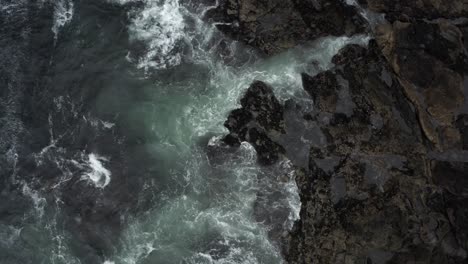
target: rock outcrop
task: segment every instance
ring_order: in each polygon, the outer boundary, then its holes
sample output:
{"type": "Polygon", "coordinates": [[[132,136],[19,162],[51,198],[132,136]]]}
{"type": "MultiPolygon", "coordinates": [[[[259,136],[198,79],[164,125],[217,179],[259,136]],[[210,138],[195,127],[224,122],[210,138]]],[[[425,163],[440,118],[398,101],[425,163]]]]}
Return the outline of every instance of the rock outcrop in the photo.
{"type": "Polygon", "coordinates": [[[377,38],[385,56],[392,66],[407,95],[418,110],[419,120],[427,138],[440,150],[455,147],[460,147],[461,141],[461,136],[455,127],[456,115],[464,103],[463,87],[466,58],[463,40],[463,35],[459,28],[444,20],[430,23],[425,21],[403,22],[397,21],[390,25],[380,27],[377,38]]]}
{"type": "Polygon", "coordinates": [[[258,161],[262,164],[266,165],[275,163],[285,151],[281,146],[271,139],[284,132],[283,107],[276,98],[271,87],[261,81],[256,81],[250,87],[245,94],[241,101],[242,108],[232,111],[225,123],[225,127],[229,128],[230,134],[225,137],[224,141],[230,145],[239,145],[241,141],[246,141],[253,145],[258,154],[258,161]]]}
{"type": "Polygon", "coordinates": [[[304,88],[315,98],[317,112],[311,119],[321,120],[321,129],[329,136],[327,148],[311,148],[309,170],[303,170],[296,180],[301,189],[302,206],[301,219],[293,233],[288,258],[291,263],[463,263],[467,256],[464,234],[465,211],[459,203],[465,199],[462,193],[466,185],[463,175],[465,163],[447,163],[432,157],[419,126],[415,109],[404,93],[404,88],[373,40],[367,49],[357,46],[348,46],[334,58],[335,68],[313,77],[303,75],[304,88]],[[446,197],[453,197],[446,189],[456,182],[458,187],[451,206],[446,197]],[[450,185],[440,185],[435,178],[436,172],[450,185]],[[454,211],[456,216],[451,219],[449,211],[454,211]],[[443,170],[448,175],[441,176],[443,170]]]}
{"type": "MultiPolygon", "coordinates": [[[[303,85],[313,101],[314,110],[306,113],[292,100],[282,103],[278,102],[266,84],[255,82],[242,99],[242,108],[232,112],[226,124],[231,133],[224,140],[234,145],[246,140],[255,146],[262,164],[268,165],[285,156],[297,166],[297,181],[302,202],[301,215],[289,237],[289,246],[285,253],[289,263],[465,263],[468,259],[468,177],[468,111],[466,98],[467,88],[467,27],[463,21],[453,20],[465,14],[466,5],[461,0],[443,4],[438,1],[358,1],[372,11],[385,12],[390,23],[376,27],[375,36],[367,48],[356,45],[348,45],[333,58],[334,68],[313,76],[302,74],[303,85]],[[318,134],[324,137],[315,144],[304,144],[309,152],[292,151],[295,137],[316,139],[318,134]],[[262,137],[250,137],[250,129],[262,137]],[[295,129],[301,133],[290,132],[298,127],[314,129],[295,129]],[[306,158],[305,164],[298,156],[306,158]]],[[[313,27],[307,19],[316,19],[307,12],[318,1],[299,1],[294,3],[305,25],[313,27]]],[[[266,44],[244,41],[265,51],[266,44]]],[[[329,27],[328,34],[340,34],[329,27]]],[[[299,41],[291,40],[291,45],[297,45],[299,41]]],[[[259,39],[269,39],[255,34],[259,39]]],[[[306,38],[318,36],[313,34],[306,38]]]]}
{"type": "MultiPolygon", "coordinates": [[[[296,181],[300,189],[302,205],[301,217],[290,236],[286,259],[291,263],[413,263],[464,263],[467,257],[466,230],[467,211],[464,205],[468,192],[468,182],[465,176],[468,163],[435,153],[431,149],[418,120],[417,110],[405,94],[405,89],[375,42],[371,41],[368,48],[350,44],[333,58],[334,68],[314,76],[303,74],[303,86],[315,102],[315,110],[303,116],[302,121],[305,125],[315,124],[326,137],[325,145],[311,145],[308,164],[298,168],[296,181]]],[[[258,152],[259,161],[264,165],[271,165],[283,156],[296,160],[292,152],[287,151],[289,143],[281,140],[291,129],[291,118],[288,114],[295,106],[294,101],[287,101],[283,106],[275,97],[271,88],[263,82],[254,82],[241,100],[242,108],[233,111],[224,125],[231,131],[224,141],[235,146],[241,141],[250,142],[258,152]]],[[[459,121],[461,128],[466,129],[465,121],[459,121]]]]}
{"type": "Polygon", "coordinates": [[[210,10],[206,15],[207,19],[212,19],[220,30],[231,37],[256,48],[268,55],[275,54],[321,36],[332,35],[338,36],[355,34],[364,32],[367,27],[364,19],[358,13],[356,8],[339,1],[322,0],[314,1],[290,0],[275,0],[271,1],[257,0],[222,0],[216,9],[210,10]]]}

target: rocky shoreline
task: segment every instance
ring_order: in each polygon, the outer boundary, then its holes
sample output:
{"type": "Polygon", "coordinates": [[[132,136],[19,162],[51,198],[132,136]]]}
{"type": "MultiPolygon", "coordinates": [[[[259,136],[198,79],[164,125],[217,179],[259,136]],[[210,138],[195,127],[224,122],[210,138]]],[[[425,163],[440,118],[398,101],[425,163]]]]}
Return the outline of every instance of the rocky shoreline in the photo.
{"type": "Polygon", "coordinates": [[[233,111],[225,124],[231,133],[224,138],[226,143],[235,146],[246,140],[255,147],[260,163],[267,166],[286,156],[297,166],[297,181],[302,202],[301,219],[286,239],[285,253],[288,263],[468,263],[468,110],[466,98],[468,90],[467,80],[468,2],[463,0],[446,3],[438,0],[414,1],[361,0],[356,3],[327,0],[297,1],[226,0],[207,14],[224,33],[259,50],[268,56],[326,35],[349,36],[360,33],[369,34],[372,38],[367,47],[348,45],[333,58],[334,68],[313,76],[303,73],[303,87],[314,101],[313,111],[306,111],[293,101],[288,101],[283,105],[277,99],[268,83],[254,82],[241,100],[242,108],[233,111]],[[305,127],[314,127],[324,139],[312,144],[308,153],[300,155],[281,141],[298,122],[305,127]],[[368,21],[362,16],[367,13],[386,17],[379,23],[368,21]],[[308,160],[301,163],[299,155],[308,160]]]}
{"type": "MultiPolygon", "coordinates": [[[[468,263],[468,55],[468,0],[443,1],[439,0],[219,0],[189,1],[175,1],[170,9],[183,5],[206,9],[205,17],[227,36],[255,49],[265,58],[332,36],[370,39],[367,45],[348,44],[332,58],[332,67],[313,75],[319,61],[306,62],[314,71],[302,73],[303,97],[282,101],[273,84],[257,81],[247,86],[239,108],[232,111],[223,125],[229,130],[221,145],[206,146],[212,132],[203,136],[201,145],[220,166],[232,149],[247,141],[257,152],[258,163],[265,167],[264,179],[272,174],[278,164],[293,164],[302,204],[300,216],[290,233],[283,233],[282,219],[288,219],[287,204],[274,211],[269,204],[285,197],[275,192],[261,202],[262,190],[257,193],[252,221],[268,224],[269,241],[280,241],[286,261],[290,263],[373,263],[468,263]]],[[[153,128],[164,123],[168,130],[161,129],[163,137],[174,132],[174,116],[166,115],[166,109],[151,107],[160,103],[153,77],[136,70],[134,59],[162,49],[148,50],[146,41],[172,32],[178,40],[167,44],[171,55],[188,55],[190,49],[174,48],[185,41],[185,31],[193,30],[190,19],[179,13],[180,24],[173,25],[171,16],[160,28],[176,26],[160,33],[153,33],[157,19],[145,9],[146,1],[71,1],[75,15],[56,15],[58,1],[7,1],[0,11],[0,36],[1,50],[0,81],[4,88],[0,93],[0,181],[0,207],[0,263],[50,263],[54,257],[65,263],[112,263],[124,246],[133,252],[140,241],[121,242],[127,227],[138,217],[144,218],[166,204],[157,196],[170,186],[177,195],[184,187],[168,173],[173,168],[165,163],[177,157],[154,136],[153,128]],[[132,41],[130,26],[139,12],[143,15],[143,40],[132,41]],[[57,17],[70,20],[60,33],[56,32],[57,17]],[[147,120],[159,118],[158,122],[148,124],[147,120]],[[112,173],[112,182],[104,182],[112,173]]],[[[149,254],[137,252],[138,262],[150,263],[175,262],[170,256],[183,257],[178,249],[189,255],[191,249],[213,259],[225,257],[230,250],[217,230],[210,233],[188,233],[169,241],[186,242],[191,235],[202,237],[191,245],[178,244],[176,250],[157,251],[145,244],[149,254]]],[[[167,113],[174,113],[172,99],[182,110],[190,100],[185,98],[188,88],[204,91],[209,69],[197,69],[188,63],[163,71],[162,84],[181,81],[187,88],[168,100],[167,113]]],[[[235,57],[226,39],[213,38],[206,46],[230,66],[245,60],[235,57]]],[[[170,218],[166,227],[150,227],[149,233],[174,227],[170,218]]],[[[160,1],[149,1],[151,11],[161,11],[160,1]]],[[[289,182],[289,177],[274,175],[278,183],[289,182]]],[[[175,219],[185,215],[186,209],[173,211],[175,219]]],[[[203,197],[200,208],[206,209],[210,199],[203,197]]],[[[210,109],[224,115],[226,107],[210,109]]],[[[192,112],[205,112],[205,107],[194,107],[192,112]]],[[[253,252],[250,244],[241,246],[253,252]]],[[[187,128],[184,134],[195,134],[187,128]]],[[[212,182],[200,181],[200,186],[212,182]]]]}

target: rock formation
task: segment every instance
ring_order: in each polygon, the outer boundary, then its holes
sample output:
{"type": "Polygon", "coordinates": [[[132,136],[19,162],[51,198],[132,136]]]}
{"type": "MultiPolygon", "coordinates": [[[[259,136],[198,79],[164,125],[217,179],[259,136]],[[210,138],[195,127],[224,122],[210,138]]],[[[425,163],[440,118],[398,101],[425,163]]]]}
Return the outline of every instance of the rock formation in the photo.
{"type": "Polygon", "coordinates": [[[427,138],[440,149],[449,148],[460,145],[460,135],[454,125],[458,111],[464,103],[463,87],[466,56],[462,38],[462,33],[459,28],[447,21],[442,20],[430,23],[425,21],[403,22],[397,21],[392,24],[380,27],[377,38],[384,54],[398,76],[407,96],[413,103],[418,111],[419,120],[427,138]]]}
{"type": "MultiPolygon", "coordinates": [[[[335,68],[314,77],[304,76],[304,86],[316,99],[318,111],[316,118],[320,120],[324,114],[329,116],[321,127],[329,137],[327,148],[318,149],[312,148],[309,169],[300,173],[297,182],[303,193],[301,219],[293,233],[289,257],[290,263],[410,263],[414,261],[421,263],[462,263],[467,256],[462,226],[451,221],[447,209],[445,188],[434,180],[434,170],[441,172],[440,166],[447,168],[443,173],[452,172],[442,178],[460,178],[463,164],[451,165],[432,160],[424,135],[420,131],[414,108],[404,94],[404,88],[379,50],[375,42],[371,42],[368,49],[356,46],[348,46],[334,58],[335,68]],[[343,90],[348,90],[352,108],[346,112],[340,107],[343,90]]],[[[459,221],[464,217],[461,212],[459,221]]]]}
{"type": "Polygon", "coordinates": [[[365,21],[358,13],[356,8],[345,4],[340,1],[321,0],[317,1],[285,0],[262,1],[258,0],[222,0],[217,9],[211,10],[206,17],[216,22],[219,29],[223,32],[232,37],[257,48],[268,55],[275,54],[321,36],[330,35],[350,35],[364,32],[366,28],[365,21]]]}
{"type": "Polygon", "coordinates": [[[237,145],[242,141],[246,141],[252,144],[257,152],[259,162],[262,164],[271,164],[278,161],[280,153],[284,153],[284,149],[272,140],[276,135],[284,131],[283,111],[283,107],[275,97],[271,88],[266,84],[257,80],[249,88],[241,101],[242,108],[232,111],[224,125],[229,129],[231,133],[225,137],[225,142],[231,145],[237,145]]]}
{"type": "MultiPolygon", "coordinates": [[[[466,263],[468,256],[468,112],[466,100],[467,86],[467,24],[461,17],[466,16],[468,8],[467,1],[401,1],[361,0],[360,4],[369,11],[384,13],[388,22],[377,26],[368,48],[349,44],[333,58],[334,68],[314,76],[303,74],[303,86],[314,102],[314,110],[299,117],[304,127],[313,126],[326,138],[321,144],[310,145],[310,151],[304,155],[308,160],[306,165],[297,162],[297,181],[302,201],[301,218],[289,236],[289,247],[285,253],[289,263],[466,263]]],[[[355,8],[338,1],[258,1],[227,1],[221,6],[229,19],[219,26],[222,31],[268,54],[272,54],[323,35],[350,35],[367,30],[355,8]]],[[[255,148],[263,165],[268,165],[285,156],[293,161],[299,160],[281,139],[291,130],[289,122],[299,116],[287,116],[290,110],[296,107],[294,100],[279,104],[267,84],[256,82],[249,89],[242,99],[242,108],[232,112],[226,124],[231,133],[224,140],[235,146],[240,141],[249,141],[255,148]]]]}

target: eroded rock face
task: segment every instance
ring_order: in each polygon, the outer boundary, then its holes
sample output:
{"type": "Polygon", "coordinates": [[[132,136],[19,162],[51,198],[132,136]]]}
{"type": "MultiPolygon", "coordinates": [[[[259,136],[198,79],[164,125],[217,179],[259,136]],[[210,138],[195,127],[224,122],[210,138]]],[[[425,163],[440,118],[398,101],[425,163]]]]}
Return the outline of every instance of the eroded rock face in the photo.
{"type": "MultiPolygon", "coordinates": [[[[467,22],[453,19],[467,15],[467,1],[408,1],[360,0],[360,4],[372,11],[385,13],[390,23],[377,27],[375,40],[371,41],[368,48],[350,44],[333,58],[334,68],[314,76],[302,74],[303,85],[314,103],[314,110],[306,113],[291,99],[283,105],[275,100],[271,90],[250,88],[242,102],[242,108],[232,112],[226,124],[231,133],[224,139],[235,145],[241,140],[255,144],[266,141],[265,148],[256,147],[260,159],[267,153],[265,165],[272,164],[282,156],[289,158],[298,167],[296,181],[299,187],[302,205],[301,218],[291,233],[286,257],[289,263],[466,263],[468,256],[467,232],[468,156],[467,80],[467,22]],[[300,137],[314,139],[323,136],[319,143],[304,145],[310,152],[291,151],[297,134],[289,132],[292,127],[303,127],[300,137]],[[300,162],[299,156],[306,157],[308,162],[300,162]],[[246,132],[255,128],[252,138],[246,132]]],[[[292,46],[323,33],[333,35],[355,34],[364,30],[354,12],[339,1],[302,1],[282,2],[279,9],[265,7],[274,2],[266,2],[257,10],[258,1],[229,1],[231,21],[238,21],[237,36],[247,36],[250,30],[252,36],[241,40],[271,55],[289,46],[278,46],[275,38],[268,39],[269,31],[247,29],[241,19],[257,27],[263,23],[257,19],[287,9],[287,16],[301,17],[300,26],[291,30],[301,30],[300,38],[288,37],[292,46]],[[241,17],[242,2],[249,3],[252,11],[241,17]],[[270,10],[259,15],[258,10],[270,10]]],[[[224,32],[232,32],[233,25],[222,26],[224,32]]],[[[285,30],[279,26],[275,34],[285,30]]]]}
{"type": "Polygon", "coordinates": [[[229,128],[230,134],[225,137],[224,141],[230,145],[238,145],[242,140],[251,143],[254,147],[258,155],[258,159],[261,164],[267,165],[272,164],[278,161],[280,155],[285,152],[283,148],[271,139],[284,132],[283,107],[276,98],[271,87],[261,81],[255,81],[249,88],[241,100],[241,104],[242,108],[232,111],[225,123],[225,127],[229,128]]]}
{"type": "MultiPolygon", "coordinates": [[[[430,183],[430,179],[426,177],[423,139],[420,133],[414,110],[408,102],[398,81],[391,68],[380,54],[376,42],[371,42],[369,49],[354,45],[348,46],[332,60],[337,64],[335,68],[313,77],[303,75],[304,88],[315,98],[317,110],[312,119],[322,120],[321,128],[329,137],[328,146],[324,148],[311,148],[309,168],[310,172],[303,172],[297,180],[302,192],[302,204],[301,220],[297,225],[291,243],[289,258],[290,263],[367,263],[386,263],[405,252],[412,252],[412,248],[419,247],[428,253],[437,247],[428,237],[426,242],[419,239],[424,235],[433,238],[435,230],[425,232],[423,219],[432,217],[448,225],[449,221],[444,217],[443,212],[433,213],[431,208],[422,204],[416,211],[414,207],[421,199],[425,200],[438,189],[430,183]],[[324,162],[336,160],[332,166],[324,166],[324,162]],[[324,115],[329,116],[327,120],[322,119],[324,115]]],[[[426,262],[426,254],[413,252],[411,258],[426,262]]]]}
{"type": "Polygon", "coordinates": [[[446,149],[460,145],[461,137],[459,133],[454,127],[458,111],[464,102],[463,86],[464,80],[463,72],[466,57],[462,37],[462,33],[459,28],[446,21],[441,20],[433,23],[422,21],[407,23],[397,21],[392,24],[380,27],[379,34],[377,38],[385,56],[392,66],[397,75],[407,95],[416,107],[418,111],[419,120],[427,138],[439,149],[446,149]]]}
{"type": "MultiPolygon", "coordinates": [[[[468,256],[466,225],[468,215],[465,204],[468,191],[466,152],[444,153],[434,152],[427,142],[427,136],[421,128],[419,110],[407,94],[405,84],[384,55],[376,41],[371,41],[368,48],[357,45],[348,45],[333,58],[334,68],[314,76],[302,75],[304,89],[311,95],[315,108],[312,112],[305,112],[292,100],[281,103],[275,97],[271,88],[263,82],[254,82],[241,100],[242,108],[233,111],[224,125],[231,131],[224,141],[232,145],[238,145],[241,140],[252,144],[258,152],[259,162],[264,165],[271,165],[284,156],[290,159],[298,167],[296,181],[299,187],[302,205],[301,216],[290,235],[286,255],[288,263],[464,263],[468,256]],[[310,136],[316,139],[319,134],[326,138],[315,144],[304,144],[311,150],[307,154],[291,149],[295,137],[306,138],[310,136]],[[299,162],[298,154],[309,159],[308,163],[299,162]]],[[[466,135],[466,118],[462,115],[457,117],[455,128],[461,135],[466,135]]]]}
{"type": "MultiPolygon", "coordinates": [[[[467,209],[463,204],[467,198],[466,161],[453,162],[446,156],[431,151],[427,146],[425,136],[421,131],[416,109],[406,95],[404,88],[375,41],[371,41],[368,48],[350,44],[333,58],[334,68],[314,76],[302,74],[304,89],[313,97],[315,109],[301,116],[293,113],[300,112],[292,99],[283,104],[276,99],[271,88],[263,82],[254,82],[241,100],[242,108],[233,111],[224,125],[231,131],[224,141],[236,146],[240,141],[250,142],[258,152],[260,162],[264,165],[273,164],[283,156],[291,159],[298,168],[296,180],[300,191],[302,205],[300,221],[296,223],[288,241],[287,259],[289,263],[461,263],[467,259],[466,231],[467,209]],[[309,154],[300,154],[310,159],[303,167],[289,147],[295,142],[290,137],[298,136],[290,131],[299,121],[305,127],[313,127],[327,138],[320,143],[307,145],[310,149],[309,154]]],[[[305,129],[300,136],[311,135],[312,131],[305,129]]],[[[460,126],[464,126],[464,120],[459,120],[460,126]]]]}
{"type": "Polygon", "coordinates": [[[220,2],[219,8],[208,11],[207,18],[214,20],[220,30],[230,36],[256,48],[268,55],[275,54],[321,36],[330,35],[349,35],[364,32],[366,28],[365,21],[358,13],[355,7],[347,5],[340,1],[320,0],[309,1],[289,0],[225,0],[220,2]]]}

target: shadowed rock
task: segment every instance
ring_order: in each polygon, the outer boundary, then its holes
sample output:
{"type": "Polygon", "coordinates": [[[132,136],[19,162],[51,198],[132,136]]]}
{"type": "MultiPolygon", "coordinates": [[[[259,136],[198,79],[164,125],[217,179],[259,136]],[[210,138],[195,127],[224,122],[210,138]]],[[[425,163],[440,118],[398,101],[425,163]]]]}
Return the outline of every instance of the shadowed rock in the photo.
{"type": "Polygon", "coordinates": [[[322,36],[331,35],[339,36],[344,35],[351,35],[365,31],[366,27],[364,19],[359,15],[355,7],[347,5],[340,1],[321,0],[315,1],[275,0],[271,1],[259,0],[221,0],[218,8],[211,10],[207,13],[207,18],[216,21],[218,29],[235,39],[257,48],[268,55],[277,53],[322,36]]]}
{"type": "Polygon", "coordinates": [[[407,96],[417,108],[419,120],[427,138],[439,149],[446,149],[456,146],[460,146],[461,137],[458,130],[454,128],[457,112],[464,102],[463,85],[464,81],[463,74],[466,56],[462,39],[462,32],[455,26],[446,21],[440,21],[432,23],[421,21],[406,23],[397,21],[391,25],[382,26],[379,30],[378,42],[385,56],[398,76],[407,96]]]}
{"type": "Polygon", "coordinates": [[[449,1],[439,0],[422,0],[418,1],[396,0],[360,0],[358,1],[366,6],[371,10],[376,12],[385,13],[390,17],[394,17],[396,18],[404,16],[408,18],[429,18],[431,19],[443,17],[447,18],[460,17],[466,17],[468,14],[468,0],[462,0],[449,1]]]}
{"type": "Polygon", "coordinates": [[[404,89],[375,42],[371,41],[368,49],[355,45],[350,45],[341,50],[333,59],[335,67],[314,77],[303,74],[304,87],[314,99],[316,108],[309,118],[318,121],[324,134],[328,135],[327,146],[322,148],[311,147],[309,171],[303,170],[296,179],[300,190],[302,203],[301,218],[292,233],[287,259],[291,263],[409,263],[413,261],[424,263],[464,263],[467,258],[465,233],[458,230],[465,229],[466,211],[461,204],[464,199],[464,187],[458,187],[451,191],[455,186],[465,185],[466,163],[448,167],[436,161],[436,167],[430,167],[427,161],[434,158],[429,156],[414,109],[404,93],[404,89]],[[352,105],[352,111],[344,111],[340,105],[352,105]],[[446,210],[452,210],[454,217],[449,216],[446,210]],[[347,90],[348,96],[342,96],[343,90],[347,90]],[[322,116],[329,116],[328,121],[322,116]]]}
{"type": "Polygon", "coordinates": [[[238,145],[241,141],[245,141],[251,143],[257,152],[259,162],[264,165],[273,164],[278,160],[280,155],[284,153],[284,149],[270,138],[273,135],[284,132],[283,123],[283,107],[276,98],[271,87],[264,83],[256,80],[249,88],[241,100],[242,108],[232,111],[225,123],[225,127],[229,128],[230,134],[223,140],[230,145],[238,145]]]}

